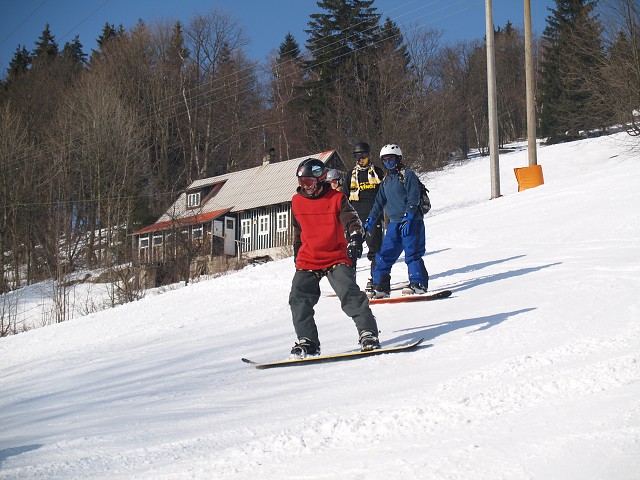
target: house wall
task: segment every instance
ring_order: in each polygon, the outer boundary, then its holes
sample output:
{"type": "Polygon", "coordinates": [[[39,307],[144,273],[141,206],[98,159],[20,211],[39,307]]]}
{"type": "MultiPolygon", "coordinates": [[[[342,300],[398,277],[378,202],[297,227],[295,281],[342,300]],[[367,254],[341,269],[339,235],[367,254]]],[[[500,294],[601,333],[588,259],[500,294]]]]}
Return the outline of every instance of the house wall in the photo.
{"type": "Polygon", "coordinates": [[[287,203],[254,209],[238,214],[238,235],[242,254],[246,253],[291,245],[293,241],[293,230],[291,222],[292,218],[290,203],[287,203]]]}
{"type": "MultiPolygon", "coordinates": [[[[208,255],[215,257],[223,255],[223,238],[213,234],[213,222],[182,227],[172,230],[166,230],[134,236],[133,242],[134,252],[138,253],[134,262],[138,265],[145,265],[167,263],[183,256],[208,255]],[[193,247],[187,246],[191,237],[193,247]]],[[[241,250],[240,255],[293,245],[293,235],[291,207],[290,202],[276,205],[254,209],[236,214],[236,225],[235,240],[239,240],[238,244],[241,250]]]]}
{"type": "Polygon", "coordinates": [[[147,233],[134,237],[134,250],[137,254],[136,263],[140,265],[167,263],[181,257],[212,254],[212,241],[211,222],[207,223],[180,227],[173,229],[147,233]]]}

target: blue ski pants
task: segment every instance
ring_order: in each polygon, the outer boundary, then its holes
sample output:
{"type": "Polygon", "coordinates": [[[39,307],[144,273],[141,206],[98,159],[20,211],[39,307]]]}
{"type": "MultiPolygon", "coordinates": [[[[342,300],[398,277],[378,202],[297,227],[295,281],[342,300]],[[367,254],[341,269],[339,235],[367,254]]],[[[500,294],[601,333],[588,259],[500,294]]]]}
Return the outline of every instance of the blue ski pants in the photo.
{"type": "Polygon", "coordinates": [[[405,256],[405,262],[408,268],[409,283],[418,283],[428,287],[428,274],[422,258],[426,252],[426,244],[425,229],[423,217],[417,216],[411,220],[408,235],[402,236],[400,222],[389,222],[380,250],[376,255],[376,260],[373,272],[373,285],[380,285],[383,279],[388,279],[393,265],[404,250],[405,256]]]}

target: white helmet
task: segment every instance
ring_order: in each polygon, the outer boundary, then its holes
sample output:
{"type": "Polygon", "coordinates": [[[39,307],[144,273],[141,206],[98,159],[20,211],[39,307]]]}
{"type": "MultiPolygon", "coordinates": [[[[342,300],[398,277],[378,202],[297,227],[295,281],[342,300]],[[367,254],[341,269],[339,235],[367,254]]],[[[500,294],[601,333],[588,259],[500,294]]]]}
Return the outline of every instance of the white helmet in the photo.
{"type": "Polygon", "coordinates": [[[340,180],[340,175],[337,169],[334,168],[329,170],[326,177],[326,181],[339,180],[340,180]]]}
{"type": "Polygon", "coordinates": [[[394,144],[387,144],[382,147],[382,148],[380,152],[380,156],[381,158],[385,155],[391,155],[389,154],[397,155],[401,161],[402,157],[402,152],[399,146],[394,144]]]}

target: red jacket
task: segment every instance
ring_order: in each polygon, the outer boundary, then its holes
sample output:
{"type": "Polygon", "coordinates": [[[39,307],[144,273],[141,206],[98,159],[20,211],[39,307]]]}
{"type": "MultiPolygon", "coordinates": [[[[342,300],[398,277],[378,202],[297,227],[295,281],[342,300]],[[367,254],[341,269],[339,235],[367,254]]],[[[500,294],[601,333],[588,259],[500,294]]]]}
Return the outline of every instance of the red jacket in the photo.
{"type": "Polygon", "coordinates": [[[294,250],[296,254],[296,268],[300,270],[319,270],[333,266],[339,263],[352,264],[346,253],[348,241],[345,237],[345,230],[350,237],[354,233],[362,233],[362,224],[357,214],[345,195],[339,191],[331,189],[328,184],[324,184],[322,193],[315,197],[309,197],[298,187],[298,193],[292,197],[292,205],[294,236],[294,250]]]}

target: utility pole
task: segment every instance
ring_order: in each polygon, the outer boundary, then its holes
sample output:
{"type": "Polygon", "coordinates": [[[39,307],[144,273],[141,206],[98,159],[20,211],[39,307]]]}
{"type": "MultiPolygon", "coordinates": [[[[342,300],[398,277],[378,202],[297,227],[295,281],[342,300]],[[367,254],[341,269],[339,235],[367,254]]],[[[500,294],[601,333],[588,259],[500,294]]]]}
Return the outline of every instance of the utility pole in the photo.
{"type": "Polygon", "coordinates": [[[531,13],[530,0],[524,0],[524,17],[525,39],[525,62],[526,84],[526,98],[527,120],[528,152],[528,165],[532,166],[537,164],[536,129],[535,90],[535,83],[532,46],[531,13]]]}
{"type": "Polygon", "coordinates": [[[492,13],[492,0],[486,0],[486,39],[487,63],[488,103],[489,140],[490,158],[491,180],[491,199],[500,197],[499,153],[498,138],[497,115],[497,100],[496,87],[495,64],[494,29],[492,13]]]}

